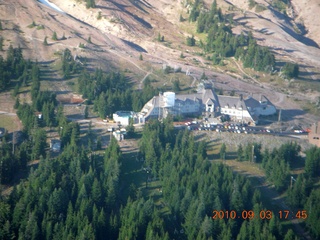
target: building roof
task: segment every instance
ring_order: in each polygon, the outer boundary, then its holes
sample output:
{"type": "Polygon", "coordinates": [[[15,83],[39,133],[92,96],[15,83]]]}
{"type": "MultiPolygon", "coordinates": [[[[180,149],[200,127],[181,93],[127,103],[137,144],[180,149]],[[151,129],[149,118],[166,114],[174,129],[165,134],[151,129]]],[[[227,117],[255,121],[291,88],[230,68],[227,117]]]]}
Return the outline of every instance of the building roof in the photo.
{"type": "Polygon", "coordinates": [[[241,108],[246,108],[246,104],[242,97],[226,96],[220,95],[218,96],[219,102],[220,107],[225,108],[225,107],[232,108],[240,109],[241,108]]]}
{"type": "Polygon", "coordinates": [[[133,113],[132,111],[118,111],[114,113],[120,117],[127,118],[132,117],[133,113]]]}
{"type": "Polygon", "coordinates": [[[245,103],[247,107],[253,109],[261,106],[259,101],[251,97],[249,97],[249,98],[245,100],[245,103]]]}

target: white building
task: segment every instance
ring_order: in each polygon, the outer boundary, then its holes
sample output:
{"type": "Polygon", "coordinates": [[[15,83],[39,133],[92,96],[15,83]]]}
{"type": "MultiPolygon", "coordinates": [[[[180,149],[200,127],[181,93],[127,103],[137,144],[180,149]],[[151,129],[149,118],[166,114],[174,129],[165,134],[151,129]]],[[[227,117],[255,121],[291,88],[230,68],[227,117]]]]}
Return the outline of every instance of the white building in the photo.
{"type": "Polygon", "coordinates": [[[145,104],[140,113],[147,121],[150,118],[165,118],[169,114],[176,116],[180,115],[185,116],[197,116],[203,112],[209,112],[213,114],[218,111],[217,106],[218,106],[217,95],[210,89],[205,89],[203,92],[190,94],[182,94],[176,95],[175,93],[171,92],[160,93],[159,96],[155,96],[145,104]]]}
{"type": "Polygon", "coordinates": [[[185,116],[198,116],[202,114],[209,117],[217,116],[222,114],[229,115],[233,121],[252,123],[257,123],[259,116],[264,116],[276,114],[276,107],[264,96],[262,96],[259,101],[251,97],[244,99],[242,95],[237,97],[220,95],[216,95],[212,89],[201,89],[201,91],[197,93],[176,95],[175,93],[171,92],[160,93],[159,96],[154,96],[150,101],[146,103],[139,114],[139,118],[146,120],[150,118],[164,118],[169,114],[176,116],[180,115],[185,116]]]}
{"type": "Polygon", "coordinates": [[[129,125],[129,123],[130,119],[134,119],[136,118],[136,114],[134,112],[130,111],[117,111],[117,112],[113,114],[113,120],[118,123],[119,123],[123,126],[125,126],[129,125]]]}

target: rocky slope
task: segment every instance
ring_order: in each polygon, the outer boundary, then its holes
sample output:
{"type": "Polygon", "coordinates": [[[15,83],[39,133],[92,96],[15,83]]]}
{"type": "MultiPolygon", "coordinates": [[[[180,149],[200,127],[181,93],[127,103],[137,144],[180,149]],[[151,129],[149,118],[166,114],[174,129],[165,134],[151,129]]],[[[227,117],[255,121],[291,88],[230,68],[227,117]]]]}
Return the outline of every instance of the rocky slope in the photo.
{"type": "MultiPolygon", "coordinates": [[[[26,57],[43,62],[47,62],[57,59],[61,50],[69,48],[74,55],[87,57],[90,67],[100,67],[106,69],[111,66],[117,66],[143,76],[151,73],[149,69],[159,69],[165,64],[172,66],[180,66],[184,72],[188,70],[199,76],[205,70],[208,76],[214,78],[216,86],[224,88],[235,86],[241,91],[265,94],[274,100],[279,108],[298,109],[298,104],[286,98],[286,94],[277,91],[276,87],[269,85],[253,85],[217,72],[219,68],[213,68],[206,64],[206,60],[194,54],[198,49],[185,46],[185,37],[195,33],[195,25],[187,22],[179,22],[180,15],[187,19],[188,5],[185,0],[96,0],[96,9],[87,9],[82,1],[76,0],[52,0],[64,13],[59,12],[37,1],[12,0],[0,3],[0,19],[3,29],[0,34],[4,39],[4,50],[8,48],[10,44],[23,47],[26,57]],[[158,33],[166,40],[162,43],[157,41],[158,33]],[[51,39],[55,31],[59,37],[57,41],[51,39]],[[47,36],[48,46],[42,44],[47,36]],[[181,51],[185,55],[184,59],[179,58],[181,51]],[[137,60],[142,53],[144,61],[137,60]],[[78,46],[84,44],[84,49],[78,46]],[[90,37],[92,43],[88,42],[90,37]]],[[[289,18],[273,9],[269,0],[256,0],[257,3],[266,7],[264,11],[258,12],[254,9],[249,9],[248,1],[238,0],[231,0],[227,1],[217,0],[218,4],[226,14],[232,14],[237,26],[233,29],[234,33],[251,30],[258,40],[259,44],[267,46],[274,51],[279,62],[286,61],[293,61],[300,64],[303,76],[309,81],[317,82],[320,78],[320,50],[318,46],[319,42],[319,14],[310,14],[320,8],[316,0],[292,0],[292,11],[288,11],[289,18]],[[297,23],[303,23],[305,28],[303,34],[298,34],[297,23]]],[[[310,90],[308,94],[303,94],[296,97],[306,100],[315,101],[319,94],[310,90]]],[[[205,1],[208,8],[212,1],[205,1]]],[[[239,69],[239,75],[243,74],[239,69]]]]}

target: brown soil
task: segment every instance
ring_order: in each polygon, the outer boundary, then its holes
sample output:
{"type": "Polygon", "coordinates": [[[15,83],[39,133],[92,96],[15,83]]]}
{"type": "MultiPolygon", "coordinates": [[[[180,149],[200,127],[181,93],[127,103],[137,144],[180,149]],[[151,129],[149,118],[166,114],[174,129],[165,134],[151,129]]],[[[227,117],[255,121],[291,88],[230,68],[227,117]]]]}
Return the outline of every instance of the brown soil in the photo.
{"type": "MultiPolygon", "coordinates": [[[[113,1],[96,1],[97,8],[93,9],[86,9],[83,3],[73,0],[53,0],[51,1],[68,14],[61,14],[36,1],[13,0],[8,3],[1,3],[0,8],[1,21],[4,29],[0,33],[5,39],[4,49],[8,48],[10,44],[22,47],[26,56],[44,63],[58,59],[56,54],[68,47],[75,56],[87,57],[90,68],[100,67],[108,70],[115,66],[127,70],[138,84],[143,82],[144,77],[149,74],[157,77],[154,70],[160,69],[164,64],[174,67],[181,67],[182,71],[191,71],[195,80],[193,86],[197,83],[197,79],[204,71],[214,82],[216,87],[252,94],[263,94],[273,101],[277,107],[288,110],[288,119],[295,121],[303,120],[306,125],[315,121],[316,117],[301,112],[301,107],[293,98],[303,101],[314,101],[318,98],[319,93],[311,89],[303,93],[294,91],[292,96],[288,95],[288,89],[272,84],[262,83],[252,77],[244,81],[241,77],[247,73],[247,69],[242,69],[241,64],[235,65],[239,74],[227,72],[235,77],[230,76],[218,68],[214,68],[206,64],[206,60],[193,54],[201,49],[185,46],[185,37],[195,33],[195,25],[188,22],[179,22],[180,13],[187,19],[187,8],[182,1],[160,0],[138,1],[121,0],[113,1]],[[159,33],[164,37],[165,41],[161,43],[156,40],[159,33]],[[55,41],[51,39],[53,32],[57,33],[59,40],[55,41]],[[44,47],[43,42],[47,35],[49,45],[44,47]],[[143,54],[143,61],[139,61],[139,54],[143,54]],[[36,27],[27,27],[35,21],[36,27]],[[179,57],[182,51],[184,55],[184,60],[179,57]],[[96,19],[101,11],[101,20],[96,19]],[[84,48],[79,47],[80,43],[85,44],[84,48]],[[39,25],[44,25],[44,29],[39,29],[39,25]],[[86,42],[90,36],[92,43],[86,42]],[[64,35],[66,40],[59,39],[64,35]]],[[[236,33],[251,30],[260,43],[272,49],[280,61],[294,61],[299,63],[306,82],[317,82],[320,75],[320,49],[315,46],[319,40],[317,31],[318,15],[311,13],[320,7],[316,0],[292,0],[293,11],[288,11],[292,17],[285,17],[271,8],[268,1],[257,0],[256,2],[264,5],[269,9],[258,13],[248,9],[248,1],[236,0],[225,1],[219,0],[218,4],[224,12],[234,14],[234,19],[240,24],[232,30],[236,33]],[[298,35],[295,31],[296,23],[303,21],[306,31],[306,35],[298,35]],[[234,8],[232,12],[228,10],[233,4],[234,8]]],[[[58,81],[49,84],[55,89],[71,92],[69,87],[58,81]]]]}

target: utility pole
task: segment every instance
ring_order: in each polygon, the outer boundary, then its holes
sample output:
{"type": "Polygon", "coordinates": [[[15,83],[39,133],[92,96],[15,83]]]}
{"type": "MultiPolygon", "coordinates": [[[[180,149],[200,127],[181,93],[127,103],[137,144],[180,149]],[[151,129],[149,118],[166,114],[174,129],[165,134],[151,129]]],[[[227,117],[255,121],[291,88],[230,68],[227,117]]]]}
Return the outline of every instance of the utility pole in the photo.
{"type": "Polygon", "coordinates": [[[293,176],[291,176],[290,185],[291,190],[292,189],[293,183],[294,180],[296,183],[296,178],[295,180],[293,176]]]}
{"type": "Polygon", "coordinates": [[[278,122],[281,122],[281,117],[282,109],[279,110],[278,122]]]}
{"type": "Polygon", "coordinates": [[[252,146],[252,162],[254,162],[254,143],[252,146]]]}

